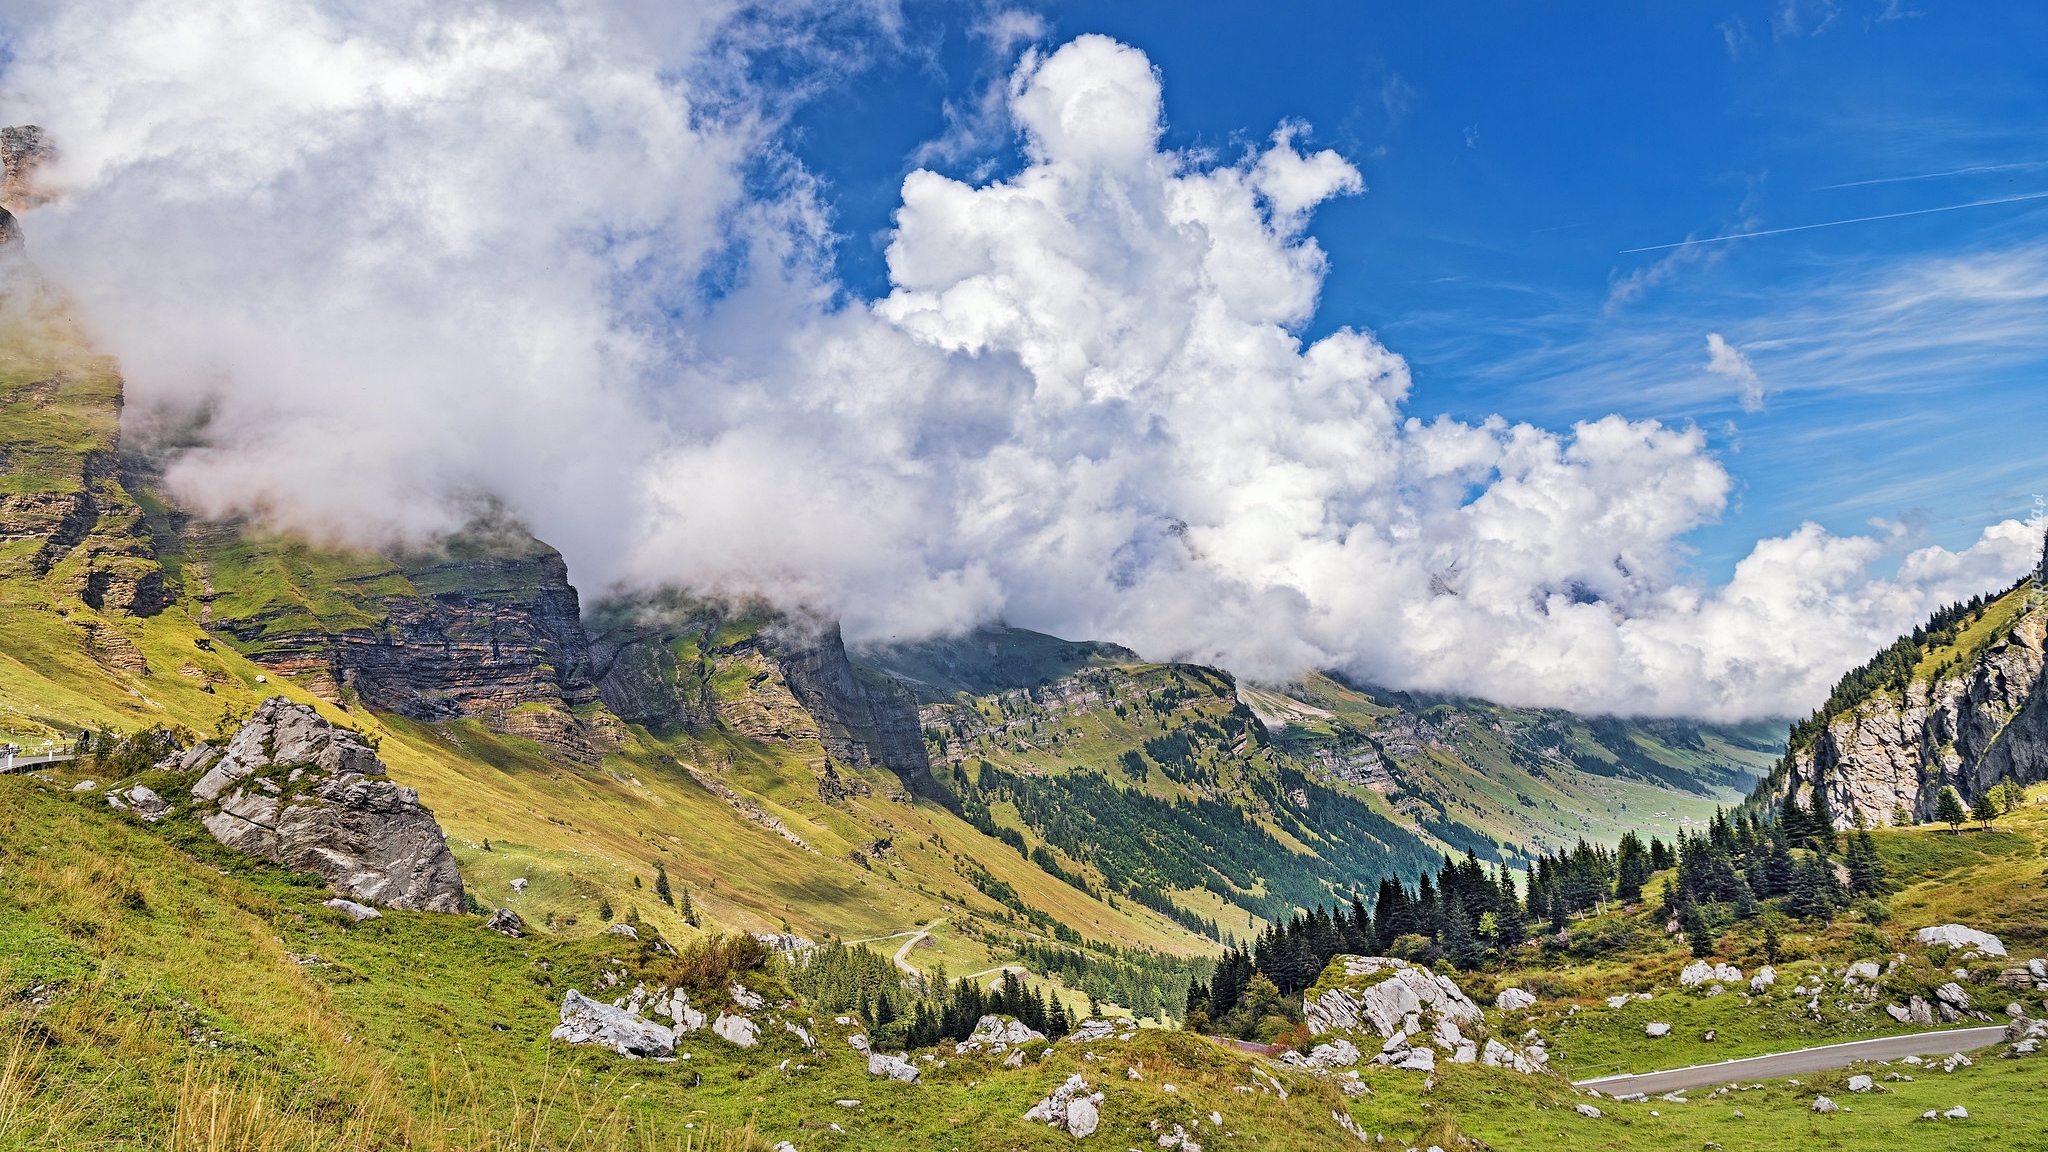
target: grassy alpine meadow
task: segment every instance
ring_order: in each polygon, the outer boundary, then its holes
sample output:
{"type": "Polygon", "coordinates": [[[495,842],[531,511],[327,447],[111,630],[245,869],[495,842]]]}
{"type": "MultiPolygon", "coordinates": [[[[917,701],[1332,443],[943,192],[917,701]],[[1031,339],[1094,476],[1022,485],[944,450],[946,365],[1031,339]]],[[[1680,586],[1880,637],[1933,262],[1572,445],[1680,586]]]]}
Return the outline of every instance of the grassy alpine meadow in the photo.
{"type": "MultiPolygon", "coordinates": [[[[1564,1077],[1440,1063],[1434,1075],[1366,1067],[1363,1094],[1346,1096],[1333,1079],[1184,1032],[1146,1028],[1087,1044],[1031,1045],[1020,1067],[945,1043],[910,1055],[923,1074],[915,1085],[872,1076],[848,1040],[864,1022],[795,998],[782,960],[726,971],[677,933],[678,950],[621,936],[533,933],[517,940],[484,929],[481,917],[395,912],[358,924],[322,904],[331,894],[315,881],[223,850],[182,813],[152,827],[108,810],[97,791],[71,791],[76,772],[0,779],[0,1148],[555,1149],[871,1148],[1018,1149],[1074,1146],[1074,1137],[1021,1117],[1071,1074],[1103,1093],[1103,1126],[1086,1144],[1146,1148],[1178,1130],[1205,1148],[1333,1149],[1360,1138],[1413,1148],[1747,1148],[2004,1146],[2038,1115],[2043,1063],[1982,1050],[1968,1067],[1871,1066],[1879,1091],[1849,1094],[1846,1070],[1626,1104],[1575,1092],[1564,1077]],[[674,1062],[639,1060],[548,1039],[567,988],[609,998],[639,985],[685,986],[707,1015],[729,1005],[732,980],[765,997],[758,1046],[739,1049],[707,1031],[682,1034],[674,1062]],[[1969,1120],[1920,1121],[1962,1104],[1969,1120]],[[1842,1111],[1812,1111],[1823,1093],[1842,1111]]],[[[1537,1029],[1556,1046],[1556,1065],[1578,1075],[1586,1064],[1668,1067],[1898,1030],[1880,1013],[1852,1012],[1836,978],[1817,1022],[1805,999],[1676,989],[1683,947],[1647,938],[1591,963],[1531,951],[1528,965],[1456,977],[1475,995],[1517,983],[1543,995],[1533,1010],[1488,1015],[1496,1034],[1537,1029]],[[1601,997],[1612,989],[1654,990],[1653,998],[1610,1010],[1601,997]],[[1673,1023],[1672,1037],[1644,1040],[1644,1019],[1673,1023]]],[[[2038,805],[2008,818],[1996,833],[1886,833],[1887,860],[1923,869],[1891,902],[1946,910],[1932,893],[1988,888],[2012,913],[1981,925],[2022,941],[2042,877],[2038,805]]],[[[1795,944],[1807,954],[1779,965],[1778,990],[1822,978],[1885,932],[1923,982],[1935,957],[1903,941],[1910,931],[1847,917],[1795,944]]]]}

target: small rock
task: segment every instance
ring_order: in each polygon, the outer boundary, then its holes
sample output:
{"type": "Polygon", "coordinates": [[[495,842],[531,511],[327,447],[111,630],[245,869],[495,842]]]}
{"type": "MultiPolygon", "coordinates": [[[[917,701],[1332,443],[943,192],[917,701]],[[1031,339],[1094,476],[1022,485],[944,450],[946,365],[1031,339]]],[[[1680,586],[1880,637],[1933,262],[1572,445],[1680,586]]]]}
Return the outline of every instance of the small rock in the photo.
{"type": "Polygon", "coordinates": [[[494,910],[483,926],[490,930],[512,938],[521,938],[523,933],[523,922],[516,912],[508,908],[494,910]]]}
{"type": "Polygon", "coordinates": [[[94,790],[97,786],[96,781],[88,779],[79,782],[71,787],[71,791],[76,792],[84,792],[94,790]]]}
{"type": "Polygon", "coordinates": [[[1921,1115],[1920,1119],[1931,1121],[1939,1119],[1939,1113],[1935,1110],[1930,1109],[1926,1111],[1921,1115]]]}
{"type": "Polygon", "coordinates": [[[857,1099],[839,1099],[834,1102],[841,1107],[850,1108],[859,1107],[861,1102],[857,1099]]]}
{"type": "Polygon", "coordinates": [[[1751,979],[1749,985],[1752,991],[1760,993],[1775,984],[1776,974],[1774,967],[1765,964],[1751,979]]]}
{"type": "Polygon", "coordinates": [[[1671,1031],[1671,1025],[1663,1022],[1654,1022],[1646,1025],[1644,1030],[1645,1036],[1653,1038],[1659,1038],[1669,1035],[1671,1031]]]}
{"type": "Polygon", "coordinates": [[[867,1063],[868,1072],[872,1076],[883,1076],[906,1083],[917,1083],[920,1077],[920,1070],[902,1056],[878,1053],[869,1055],[867,1063]]]}
{"type": "Polygon", "coordinates": [[[1626,993],[1608,997],[1605,1001],[1606,1006],[1611,1009],[1619,1009],[1626,1005],[1632,997],[1626,993]]]}
{"type": "Polygon", "coordinates": [[[1902,1023],[1907,1021],[1909,1017],[1908,1009],[1898,1004],[1891,1004],[1886,1007],[1885,1011],[1895,1020],[1902,1023]]]}
{"type": "Polygon", "coordinates": [[[1579,1115],[1589,1118],[1599,1118],[1603,1115],[1600,1109],[1589,1104],[1579,1103],[1575,1109],[1579,1115]]]}
{"type": "Polygon", "coordinates": [[[145,785],[137,784],[125,789],[114,789],[105,794],[109,806],[121,811],[132,811],[145,821],[153,823],[162,819],[170,813],[171,805],[145,785]]]}
{"type": "Polygon", "coordinates": [[[1496,999],[1496,1007],[1501,1010],[1514,1011],[1529,1008],[1537,1002],[1537,998],[1533,993],[1518,987],[1511,987],[1500,992],[1496,999]]]}
{"type": "Polygon", "coordinates": [[[1999,937],[1958,924],[1948,924],[1920,929],[1915,935],[1916,941],[1923,945],[1943,944],[1953,949],[1973,949],[1981,953],[2002,957],[2008,955],[1999,937]]]}
{"type": "Polygon", "coordinates": [[[1942,1116],[1947,1119],[1969,1119],[1969,1114],[1963,1106],[1958,1105],[1942,1113],[1942,1116]]]}
{"type": "Polygon", "coordinates": [[[862,1033],[855,1033],[846,1038],[850,1047],[859,1052],[866,1054],[869,1050],[869,1041],[866,1035],[862,1033]]]}
{"type": "Polygon", "coordinates": [[[1849,1091],[1853,1093],[1866,1093],[1871,1091],[1876,1087],[1873,1079],[1870,1075],[1858,1074],[1850,1077],[1847,1086],[1849,1091]]]}
{"type": "Polygon", "coordinates": [[[610,926],[604,930],[606,934],[617,935],[637,940],[638,936],[637,930],[632,926],[621,922],[610,926]]]}
{"type": "Polygon", "coordinates": [[[551,1034],[551,1038],[573,1044],[597,1044],[629,1057],[667,1057],[674,1053],[674,1032],[624,1010],[589,998],[572,988],[565,995],[560,1014],[560,1023],[551,1034]]]}
{"type": "Polygon", "coordinates": [[[335,898],[324,901],[324,906],[340,911],[356,923],[381,917],[381,913],[374,908],[357,902],[341,898],[335,898]]]}
{"type": "Polygon", "coordinates": [[[758,1025],[746,1016],[721,1012],[712,1025],[712,1032],[726,1041],[742,1048],[751,1047],[757,1043],[758,1025]]]}
{"type": "Polygon", "coordinates": [[[510,880],[510,887],[517,893],[524,893],[529,885],[529,881],[523,877],[519,877],[510,880]]]}
{"type": "Polygon", "coordinates": [[[1817,1096],[1812,1103],[1811,1108],[1818,1113],[1834,1113],[1840,1110],[1833,1100],[1826,1096],[1817,1096]]]}
{"type": "Polygon", "coordinates": [[[1100,1116],[1098,1107],[1091,1099],[1083,1098],[1069,1101],[1065,1112],[1067,1132],[1075,1138],[1085,1138],[1094,1134],[1099,1124],[1100,1116]]]}
{"type": "Polygon", "coordinates": [[[1941,1065],[1944,1072],[1953,1072],[1956,1068],[1972,1066],[1974,1062],[1968,1057],[1961,1053],[1954,1053],[1948,1057],[1944,1058],[1941,1065]]]}

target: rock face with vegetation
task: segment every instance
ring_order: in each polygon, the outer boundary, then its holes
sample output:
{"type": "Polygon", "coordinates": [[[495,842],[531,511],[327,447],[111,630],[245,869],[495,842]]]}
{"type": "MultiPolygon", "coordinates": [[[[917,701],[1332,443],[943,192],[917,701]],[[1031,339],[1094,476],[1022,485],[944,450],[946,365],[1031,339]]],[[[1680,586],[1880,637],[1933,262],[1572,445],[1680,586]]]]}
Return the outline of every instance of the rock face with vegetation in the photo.
{"type": "Polygon", "coordinates": [[[206,829],[224,846],[322,877],[337,891],[354,899],[391,908],[454,913],[468,910],[461,879],[439,824],[418,802],[417,791],[390,783],[375,752],[353,733],[333,726],[311,709],[276,696],[264,702],[221,750],[202,743],[179,758],[178,768],[202,773],[190,790],[206,829]]]}
{"type": "Polygon", "coordinates": [[[226,526],[202,526],[181,534],[177,543],[205,606],[207,627],[230,636],[253,658],[328,700],[357,700],[375,710],[427,721],[475,718],[502,732],[532,738],[592,760],[610,743],[603,721],[591,715],[598,696],[591,676],[578,596],[560,554],[514,525],[486,518],[428,548],[392,556],[322,551],[226,526]]]}
{"type": "Polygon", "coordinates": [[[895,773],[914,794],[932,795],[929,764],[912,692],[888,676],[855,666],[849,659],[836,622],[697,601],[653,598],[602,605],[597,611],[591,654],[599,691],[607,706],[624,721],[670,730],[722,725],[753,739],[815,749],[822,796],[865,786],[845,770],[878,766],[895,773]]]}
{"type": "Polygon", "coordinates": [[[1966,803],[2009,779],[2023,785],[2048,779],[2048,680],[2044,680],[2044,641],[2048,641],[2048,556],[2042,570],[2001,595],[1951,607],[1847,677],[1821,711],[1794,729],[1791,751],[1769,784],[1775,792],[1796,797],[1811,810],[1818,794],[1837,828],[1849,828],[1860,818],[1873,826],[1938,820],[1940,793],[1951,786],[1966,803]]]}

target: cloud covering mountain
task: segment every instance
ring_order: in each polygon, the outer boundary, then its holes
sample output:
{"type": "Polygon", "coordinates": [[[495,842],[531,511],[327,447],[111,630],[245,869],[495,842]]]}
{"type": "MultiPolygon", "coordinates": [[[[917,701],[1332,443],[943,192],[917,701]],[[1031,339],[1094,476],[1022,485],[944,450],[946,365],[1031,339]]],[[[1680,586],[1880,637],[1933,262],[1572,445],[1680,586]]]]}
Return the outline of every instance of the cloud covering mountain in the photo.
{"type": "MultiPolygon", "coordinates": [[[[1006,94],[1023,161],[1009,176],[972,185],[921,169],[904,180],[885,298],[849,301],[827,262],[823,197],[775,146],[780,92],[746,64],[762,39],[802,22],[784,10],[555,4],[354,6],[310,0],[201,4],[127,0],[35,8],[11,27],[0,114],[45,125],[60,152],[45,181],[58,196],[24,216],[32,253],[126,370],[133,405],[206,416],[200,439],[169,471],[176,494],[209,514],[250,513],[292,530],[374,542],[452,528],[481,497],[502,500],[566,553],[585,588],[663,585],[768,595],[841,613],[852,636],[924,635],[995,618],[1274,678],[1331,665],[1389,684],[1591,711],[1745,717],[1810,707],[1842,670],[1938,604],[2011,580],[2039,555],[2039,530],[2008,520],[1962,552],[1921,548],[1880,579],[1891,536],[1833,536],[1813,525],[1759,544],[1722,587],[1686,579],[1684,537],[1725,510],[1734,481],[1697,429],[1598,415],[1564,430],[1412,413],[1407,364],[1369,332],[1346,329],[1304,344],[1329,258],[1304,229],[1319,203],[1364,192],[1359,172],[1290,123],[1241,156],[1217,158],[1162,149],[1162,79],[1141,51],[1095,35],[1023,53],[1006,94]]],[[[1716,361],[1748,368],[1717,336],[1716,361]]]]}

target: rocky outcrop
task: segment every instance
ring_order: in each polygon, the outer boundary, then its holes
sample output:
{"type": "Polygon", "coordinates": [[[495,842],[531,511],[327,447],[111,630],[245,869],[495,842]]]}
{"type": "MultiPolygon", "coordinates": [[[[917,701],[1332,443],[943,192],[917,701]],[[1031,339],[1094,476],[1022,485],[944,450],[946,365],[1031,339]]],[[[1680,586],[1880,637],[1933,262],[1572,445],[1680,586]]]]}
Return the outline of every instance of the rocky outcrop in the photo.
{"type": "Polygon", "coordinates": [[[247,655],[317,694],[337,701],[353,697],[372,709],[429,721],[474,718],[501,732],[535,739],[585,760],[597,760],[616,739],[596,703],[578,597],[561,554],[508,521],[486,518],[426,549],[390,556],[329,553],[301,559],[307,550],[295,542],[253,538],[230,526],[196,530],[190,537],[194,558],[208,574],[208,626],[233,637],[247,655]],[[317,566],[322,586],[297,588],[285,597],[256,591],[317,566]]]}
{"type": "MultiPolygon", "coordinates": [[[[123,486],[119,473],[119,429],[123,387],[110,362],[76,349],[25,360],[26,372],[10,372],[11,382],[0,387],[0,532],[0,573],[45,581],[53,593],[109,615],[151,616],[167,605],[162,569],[143,525],[143,510],[123,486]]],[[[91,635],[81,633],[81,646],[93,650],[91,635]]]]}
{"type": "Polygon", "coordinates": [[[670,1056],[674,1052],[675,1032],[639,1017],[636,1013],[592,999],[571,988],[565,995],[560,1012],[560,1022],[549,1038],[572,1044],[596,1044],[630,1058],[670,1056]]]}
{"type": "Polygon", "coordinates": [[[1342,982],[1307,1001],[1304,1016],[1312,1037],[1332,1032],[1370,1030],[1383,1038],[1417,1033],[1436,1021],[1472,1027],[1483,1022],[1483,1012],[1450,978],[1394,958],[1341,955],[1332,959],[1330,975],[1340,976],[1342,982]]]}
{"type": "Polygon", "coordinates": [[[190,789],[204,825],[222,845],[298,870],[318,874],[345,897],[390,908],[454,913],[466,911],[466,899],[458,871],[438,822],[419,804],[416,791],[390,782],[378,757],[355,733],[332,726],[312,709],[277,696],[264,701],[221,750],[203,743],[163,766],[202,773],[190,789]]]}
{"type": "Polygon", "coordinates": [[[1953,786],[1966,802],[2006,778],[2025,784],[2048,779],[2048,681],[2044,681],[2044,639],[2048,639],[2048,607],[2029,584],[2006,595],[2024,602],[2016,606],[2002,598],[1990,610],[2019,607],[2013,622],[1970,661],[1930,680],[1917,679],[1902,691],[1878,692],[1834,718],[1810,745],[1792,752],[1791,779],[1777,785],[1810,806],[1816,788],[1824,794],[1838,828],[1851,828],[1859,815],[1875,827],[1897,823],[1901,812],[1912,823],[1933,820],[1941,789],[1953,786]]]}
{"type": "Polygon", "coordinates": [[[933,787],[915,702],[908,689],[887,675],[856,667],[849,659],[836,622],[676,597],[651,597],[606,604],[593,613],[592,670],[601,699],[621,719],[659,729],[722,725],[757,740],[785,745],[811,756],[821,798],[830,801],[866,792],[859,770],[874,766],[894,772],[911,792],[943,799],[949,795],[933,787]]]}

